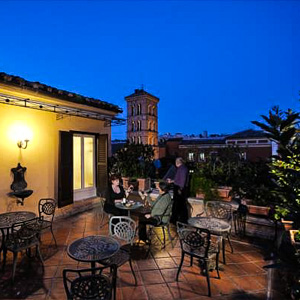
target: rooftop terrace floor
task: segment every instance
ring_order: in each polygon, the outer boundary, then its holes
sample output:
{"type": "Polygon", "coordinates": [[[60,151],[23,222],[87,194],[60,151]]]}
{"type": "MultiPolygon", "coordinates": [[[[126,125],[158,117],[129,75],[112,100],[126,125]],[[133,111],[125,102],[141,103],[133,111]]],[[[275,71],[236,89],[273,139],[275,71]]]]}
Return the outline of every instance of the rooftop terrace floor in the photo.
{"type": "MultiPolygon", "coordinates": [[[[227,264],[222,266],[221,279],[217,279],[216,271],[211,272],[211,278],[212,298],[207,297],[207,287],[206,278],[201,274],[196,262],[191,268],[187,257],[179,277],[179,283],[175,279],[178,265],[180,260],[181,252],[179,241],[175,237],[175,245],[173,249],[169,243],[163,251],[157,242],[152,243],[149,253],[148,246],[141,245],[134,250],[133,263],[138,282],[136,287],[128,263],[121,267],[118,272],[117,289],[117,300],[137,300],[156,299],[160,300],[183,299],[189,300],[204,299],[220,299],[224,300],[235,299],[287,299],[282,293],[283,289],[281,277],[274,269],[266,269],[262,267],[273,262],[263,259],[268,256],[267,247],[263,242],[258,246],[247,240],[233,237],[234,254],[227,249],[226,254],[227,264]]],[[[56,221],[54,227],[58,245],[56,249],[50,232],[43,233],[42,239],[41,252],[44,259],[44,271],[38,259],[31,260],[25,255],[19,257],[14,286],[11,285],[12,257],[8,257],[7,265],[5,271],[0,273],[0,299],[66,299],[62,277],[62,269],[67,268],[85,268],[91,265],[76,262],[67,255],[67,247],[73,240],[85,236],[97,234],[108,235],[108,223],[99,228],[99,212],[95,209],[77,215],[56,221]]],[[[175,235],[175,227],[172,234],[175,235]]]]}

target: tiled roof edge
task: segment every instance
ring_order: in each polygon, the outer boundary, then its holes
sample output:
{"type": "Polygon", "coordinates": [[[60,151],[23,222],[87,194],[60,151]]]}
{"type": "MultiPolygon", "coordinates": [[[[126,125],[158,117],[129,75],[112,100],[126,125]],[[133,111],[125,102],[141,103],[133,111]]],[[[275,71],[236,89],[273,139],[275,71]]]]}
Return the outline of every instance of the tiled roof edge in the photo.
{"type": "Polygon", "coordinates": [[[39,92],[45,95],[55,97],[67,101],[75,103],[82,104],[103,109],[121,114],[122,110],[119,106],[97,99],[83,96],[78,94],[63,90],[38,82],[34,82],[26,80],[18,76],[10,75],[4,72],[0,72],[0,82],[10,85],[19,87],[24,89],[24,88],[32,91],[39,92]]]}

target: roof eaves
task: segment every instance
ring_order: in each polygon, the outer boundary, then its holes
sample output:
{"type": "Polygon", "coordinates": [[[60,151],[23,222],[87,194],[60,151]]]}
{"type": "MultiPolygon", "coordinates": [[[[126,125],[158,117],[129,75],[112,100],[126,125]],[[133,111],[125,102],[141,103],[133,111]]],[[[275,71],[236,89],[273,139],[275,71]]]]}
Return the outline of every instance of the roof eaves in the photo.
{"type": "Polygon", "coordinates": [[[117,113],[122,113],[123,111],[119,106],[97,99],[83,96],[78,94],[63,90],[53,87],[37,82],[28,81],[18,76],[10,75],[0,71],[0,82],[10,85],[19,87],[23,89],[27,89],[32,91],[39,92],[43,94],[61,99],[66,101],[90,106],[107,110],[117,113]]]}

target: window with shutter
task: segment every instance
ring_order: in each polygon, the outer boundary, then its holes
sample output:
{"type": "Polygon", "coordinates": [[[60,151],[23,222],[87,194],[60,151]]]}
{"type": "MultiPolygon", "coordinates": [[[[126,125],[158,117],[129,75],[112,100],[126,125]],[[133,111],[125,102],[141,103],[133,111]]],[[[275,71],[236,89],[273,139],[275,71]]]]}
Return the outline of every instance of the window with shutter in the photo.
{"type": "Polygon", "coordinates": [[[107,164],[108,148],[108,136],[106,135],[100,135],[98,136],[97,145],[97,189],[98,195],[103,195],[105,192],[107,188],[108,184],[108,168],[107,164]]]}
{"type": "Polygon", "coordinates": [[[62,207],[73,203],[73,156],[71,155],[73,150],[73,134],[69,132],[60,131],[59,155],[59,159],[58,190],[58,207],[62,207]]]}

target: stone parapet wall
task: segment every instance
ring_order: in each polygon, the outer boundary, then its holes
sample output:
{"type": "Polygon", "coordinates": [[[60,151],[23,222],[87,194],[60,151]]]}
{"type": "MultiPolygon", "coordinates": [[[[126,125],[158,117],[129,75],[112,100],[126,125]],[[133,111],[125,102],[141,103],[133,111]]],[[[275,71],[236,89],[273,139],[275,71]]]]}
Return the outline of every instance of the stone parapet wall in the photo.
{"type": "Polygon", "coordinates": [[[94,197],[92,198],[79,201],[76,201],[72,204],[61,208],[57,208],[56,211],[55,215],[55,219],[59,219],[73,215],[82,212],[86,211],[90,209],[95,208],[101,205],[101,201],[103,201],[103,198],[98,197],[94,197]]]}

